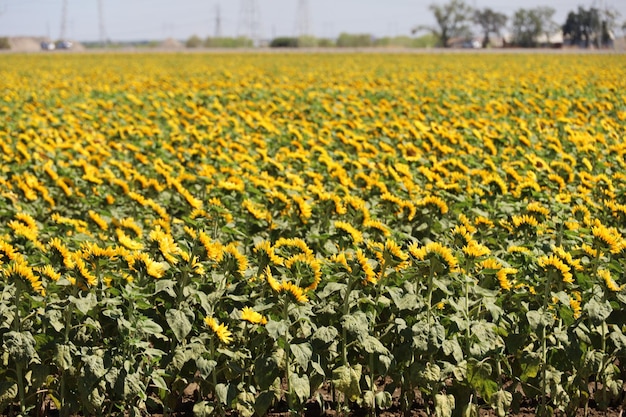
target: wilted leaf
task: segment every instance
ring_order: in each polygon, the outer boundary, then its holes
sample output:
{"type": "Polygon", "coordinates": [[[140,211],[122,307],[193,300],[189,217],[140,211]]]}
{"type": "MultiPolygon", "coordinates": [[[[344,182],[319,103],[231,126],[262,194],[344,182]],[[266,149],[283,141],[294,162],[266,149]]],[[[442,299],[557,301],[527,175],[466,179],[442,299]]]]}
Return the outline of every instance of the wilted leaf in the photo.
{"type": "Polygon", "coordinates": [[[511,392],[501,389],[492,396],[491,401],[492,406],[496,413],[497,417],[505,417],[512,402],[513,397],[511,392]]]}
{"type": "Polygon", "coordinates": [[[72,345],[58,344],[55,348],[55,353],[54,358],[55,362],[60,369],[64,370],[68,370],[72,365],[72,359],[73,355],[72,350],[72,345]]]}
{"type": "Polygon", "coordinates": [[[451,395],[439,394],[435,394],[435,413],[436,417],[451,417],[453,411],[455,407],[455,398],[451,395]]]}

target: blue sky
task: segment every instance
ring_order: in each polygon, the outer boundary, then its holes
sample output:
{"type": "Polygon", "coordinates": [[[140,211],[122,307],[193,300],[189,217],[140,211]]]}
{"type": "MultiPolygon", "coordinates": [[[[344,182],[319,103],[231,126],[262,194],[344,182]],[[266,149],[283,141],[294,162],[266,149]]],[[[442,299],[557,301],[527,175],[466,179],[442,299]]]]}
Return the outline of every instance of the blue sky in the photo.
{"type": "MultiPolygon", "coordinates": [[[[435,23],[428,7],[433,2],[442,3],[446,0],[222,0],[100,0],[102,4],[104,29],[107,38],[113,41],[174,38],[183,40],[194,34],[203,37],[215,35],[218,6],[222,36],[234,36],[248,33],[243,29],[242,4],[254,4],[258,14],[258,34],[265,39],[277,36],[294,36],[298,30],[298,16],[307,15],[312,34],[321,37],[336,37],[340,32],[361,33],[370,33],[378,37],[408,34],[414,25],[435,23]],[[298,14],[300,4],[308,4],[308,13],[298,14]]],[[[61,36],[63,0],[0,0],[0,36],[48,36],[54,40],[61,36]]],[[[612,7],[621,13],[620,23],[626,20],[626,1],[622,0],[512,0],[466,0],[471,5],[479,8],[490,7],[510,16],[519,8],[530,8],[547,4],[556,9],[555,21],[560,24],[564,23],[567,12],[580,6],[612,7]]],[[[67,16],[65,26],[66,38],[82,41],[100,40],[98,0],[67,0],[67,16]]]]}

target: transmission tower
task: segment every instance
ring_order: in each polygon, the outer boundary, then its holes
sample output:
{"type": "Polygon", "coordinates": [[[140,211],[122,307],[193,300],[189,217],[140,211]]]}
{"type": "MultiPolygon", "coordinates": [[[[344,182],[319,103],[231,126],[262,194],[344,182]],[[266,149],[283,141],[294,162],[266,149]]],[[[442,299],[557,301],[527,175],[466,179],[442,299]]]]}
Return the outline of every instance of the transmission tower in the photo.
{"type": "Polygon", "coordinates": [[[298,3],[296,19],[295,34],[299,37],[312,35],[308,0],[299,0],[298,3]]]}
{"type": "Polygon", "coordinates": [[[215,28],[215,32],[214,37],[217,38],[221,38],[222,36],[221,19],[220,6],[219,1],[216,5],[216,9],[215,28]]]}
{"type": "Polygon", "coordinates": [[[238,25],[238,36],[245,36],[252,40],[254,45],[258,47],[260,40],[260,13],[257,0],[241,0],[240,7],[240,15],[238,25]]]}
{"type": "Polygon", "coordinates": [[[67,0],[63,0],[62,7],[61,27],[60,28],[60,40],[65,40],[66,35],[67,17],[67,0]]]}
{"type": "Polygon", "coordinates": [[[101,46],[104,46],[106,43],[106,34],[104,20],[103,9],[102,0],[98,0],[98,4],[99,26],[99,34],[101,46]]]}

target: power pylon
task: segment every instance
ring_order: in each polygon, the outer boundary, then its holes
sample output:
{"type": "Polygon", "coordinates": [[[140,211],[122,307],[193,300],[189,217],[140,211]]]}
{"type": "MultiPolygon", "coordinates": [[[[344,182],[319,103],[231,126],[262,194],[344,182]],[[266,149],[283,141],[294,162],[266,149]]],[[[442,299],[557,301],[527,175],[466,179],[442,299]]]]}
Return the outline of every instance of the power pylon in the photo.
{"type": "Polygon", "coordinates": [[[63,0],[62,9],[61,25],[60,30],[60,40],[65,40],[66,35],[67,19],[67,0],[63,0]]]}
{"type": "Polygon", "coordinates": [[[295,30],[295,35],[299,37],[312,35],[311,26],[311,22],[309,10],[309,5],[308,0],[299,0],[297,10],[295,30]]]}
{"type": "Polygon", "coordinates": [[[216,9],[215,28],[215,32],[214,37],[216,38],[220,38],[222,37],[221,18],[220,6],[219,1],[216,5],[216,9]]]}
{"type": "Polygon", "coordinates": [[[260,13],[257,0],[241,0],[240,7],[240,15],[238,25],[238,36],[245,36],[252,40],[254,45],[258,47],[260,40],[260,13]]]}
{"type": "Polygon", "coordinates": [[[99,34],[101,46],[104,46],[106,43],[106,34],[104,20],[103,9],[102,0],[98,0],[98,4],[99,26],[99,34]]]}

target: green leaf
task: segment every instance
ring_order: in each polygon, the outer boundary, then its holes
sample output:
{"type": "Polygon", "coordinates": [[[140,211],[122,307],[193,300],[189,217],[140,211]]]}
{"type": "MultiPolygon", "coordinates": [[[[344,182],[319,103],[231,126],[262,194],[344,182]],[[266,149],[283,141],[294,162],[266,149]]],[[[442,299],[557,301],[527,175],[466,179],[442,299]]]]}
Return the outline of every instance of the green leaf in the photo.
{"type": "Polygon", "coordinates": [[[124,398],[131,399],[137,397],[145,401],[146,395],[146,388],[139,373],[133,372],[135,373],[129,373],[123,376],[122,380],[124,385],[123,392],[124,398]]]}
{"type": "Polygon", "coordinates": [[[36,341],[30,332],[21,332],[11,331],[3,334],[3,350],[8,353],[9,357],[16,362],[24,365],[33,362],[39,362],[39,357],[35,349],[36,341]]]}
{"type": "Polygon", "coordinates": [[[60,332],[65,328],[65,324],[63,318],[62,312],[57,309],[51,309],[46,312],[46,315],[50,324],[56,332],[60,332]]]}
{"type": "Polygon", "coordinates": [[[289,378],[290,384],[290,388],[300,401],[300,403],[304,403],[310,398],[311,392],[309,380],[308,376],[305,374],[300,376],[295,373],[290,373],[289,378]]]}
{"type": "Polygon", "coordinates": [[[457,339],[456,338],[452,339],[448,339],[443,341],[442,346],[443,352],[446,356],[451,355],[457,363],[461,362],[464,357],[462,349],[457,339]]]}
{"type": "Polygon", "coordinates": [[[359,338],[359,343],[367,353],[379,353],[384,355],[389,354],[389,350],[381,343],[379,339],[370,335],[365,335],[360,337],[359,338]]]}
{"type": "Polygon", "coordinates": [[[214,417],[215,408],[212,404],[206,401],[201,401],[193,405],[193,413],[194,417],[214,417]]]}
{"type": "Polygon", "coordinates": [[[442,347],[443,343],[445,339],[445,330],[443,326],[439,323],[435,323],[431,325],[429,333],[429,340],[431,348],[433,347],[437,349],[442,347]]]}
{"type": "Polygon", "coordinates": [[[254,378],[256,382],[263,391],[269,388],[279,376],[279,367],[278,363],[279,359],[274,356],[267,357],[261,357],[256,360],[254,364],[254,378]]]}
{"type": "Polygon", "coordinates": [[[284,320],[277,321],[273,320],[269,320],[265,327],[270,337],[275,340],[286,337],[288,333],[289,329],[289,324],[284,320]]]}
{"type": "Polygon", "coordinates": [[[387,290],[390,296],[396,307],[400,310],[408,310],[415,309],[418,305],[418,300],[416,295],[411,293],[404,294],[403,289],[396,287],[389,287],[387,290]]]}
{"type": "Polygon", "coordinates": [[[358,336],[364,336],[368,335],[369,331],[369,325],[366,314],[360,311],[350,315],[346,315],[342,316],[341,321],[342,326],[349,332],[357,335],[358,336]]]}
{"type": "Polygon", "coordinates": [[[319,340],[325,343],[330,343],[336,340],[339,333],[335,327],[325,326],[320,327],[316,330],[311,337],[316,340],[319,340]]]}
{"type": "Polygon", "coordinates": [[[156,374],[156,372],[153,372],[151,376],[152,381],[153,385],[157,387],[158,389],[163,390],[166,392],[170,392],[170,390],[167,383],[163,377],[163,376],[156,374]]]}
{"type": "Polygon", "coordinates": [[[435,394],[435,413],[436,417],[451,417],[453,411],[455,407],[455,400],[452,395],[440,394],[435,394]]]}
{"type": "Polygon", "coordinates": [[[98,355],[83,355],[81,359],[84,365],[81,372],[84,376],[91,379],[91,385],[97,383],[97,380],[104,376],[107,372],[104,366],[103,358],[98,355]]]}
{"type": "Polygon", "coordinates": [[[536,378],[540,369],[540,357],[537,353],[531,352],[526,352],[520,359],[521,373],[520,378],[522,382],[526,382],[530,379],[536,378]]]}
{"type": "Polygon", "coordinates": [[[526,313],[527,318],[531,329],[536,332],[540,330],[549,324],[549,317],[547,317],[545,313],[540,310],[531,310],[526,313]]]}
{"type": "Polygon", "coordinates": [[[84,297],[79,297],[69,296],[68,299],[76,308],[80,312],[85,315],[98,304],[98,301],[95,294],[90,292],[84,297]]]}
{"type": "Polygon", "coordinates": [[[176,293],[175,288],[177,283],[173,280],[169,279],[160,279],[155,282],[155,290],[154,294],[157,294],[161,292],[166,292],[170,296],[175,299],[176,293]]]}
{"type": "Polygon", "coordinates": [[[162,335],[164,329],[160,325],[151,319],[143,317],[142,319],[137,322],[137,330],[147,335],[162,335]]]}
{"type": "Polygon", "coordinates": [[[194,317],[193,313],[187,309],[184,311],[176,309],[171,309],[166,312],[166,320],[168,324],[173,332],[176,338],[179,342],[183,341],[192,329],[192,321],[194,317]]]}
{"type": "Polygon", "coordinates": [[[597,326],[603,324],[609,316],[613,310],[611,305],[609,301],[605,300],[601,303],[595,298],[593,298],[584,305],[583,309],[588,315],[592,323],[597,326]]]}
{"type": "Polygon", "coordinates": [[[214,360],[208,360],[202,357],[198,357],[195,361],[197,370],[203,379],[208,380],[209,377],[214,370],[218,363],[214,360]]]}
{"type": "Polygon", "coordinates": [[[302,343],[300,344],[294,344],[290,345],[290,349],[297,364],[301,366],[303,370],[308,370],[308,365],[311,359],[313,351],[310,343],[302,343]]]}
{"type": "Polygon", "coordinates": [[[422,321],[419,321],[413,325],[411,330],[413,334],[412,341],[412,345],[415,350],[422,352],[428,351],[429,331],[428,324],[422,321]]]}
{"type": "Polygon", "coordinates": [[[275,393],[271,391],[263,391],[255,398],[254,408],[258,416],[266,416],[267,412],[273,405],[276,399],[275,393]]]}

